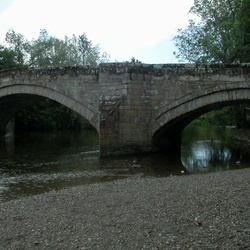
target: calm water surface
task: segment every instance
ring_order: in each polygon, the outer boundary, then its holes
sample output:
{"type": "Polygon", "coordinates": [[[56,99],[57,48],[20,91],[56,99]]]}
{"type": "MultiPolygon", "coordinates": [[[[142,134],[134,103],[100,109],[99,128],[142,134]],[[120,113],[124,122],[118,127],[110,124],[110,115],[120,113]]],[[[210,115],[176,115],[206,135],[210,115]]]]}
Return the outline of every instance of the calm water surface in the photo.
{"type": "Polygon", "coordinates": [[[42,133],[28,133],[18,134],[14,139],[0,143],[0,201],[5,201],[22,197],[78,185],[115,180],[116,179],[151,176],[166,176],[175,175],[190,174],[213,171],[219,171],[237,168],[249,167],[249,160],[245,159],[242,153],[235,154],[226,145],[226,141],[230,133],[230,129],[223,129],[203,127],[198,127],[188,126],[183,133],[182,154],[181,159],[173,156],[153,154],[99,159],[98,135],[92,131],[72,132],[42,133]]]}

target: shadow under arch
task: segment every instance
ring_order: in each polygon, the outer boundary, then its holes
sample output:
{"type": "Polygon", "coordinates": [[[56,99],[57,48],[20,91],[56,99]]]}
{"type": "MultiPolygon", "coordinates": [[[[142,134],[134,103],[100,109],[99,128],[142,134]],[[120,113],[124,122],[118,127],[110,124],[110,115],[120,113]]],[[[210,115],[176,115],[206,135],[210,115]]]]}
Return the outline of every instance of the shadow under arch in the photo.
{"type": "Polygon", "coordinates": [[[152,141],[152,151],[160,151],[171,152],[179,154],[181,153],[181,135],[184,128],[192,121],[202,115],[210,111],[214,110],[219,109],[225,106],[241,104],[250,103],[250,89],[246,88],[240,89],[233,89],[215,92],[210,92],[209,94],[203,95],[199,97],[184,101],[180,100],[176,105],[170,109],[163,109],[160,114],[156,119],[154,126],[155,130],[153,134],[152,141]]]}
{"type": "Polygon", "coordinates": [[[57,102],[69,108],[88,120],[89,122],[96,130],[99,134],[99,112],[93,108],[88,107],[91,105],[84,105],[84,101],[81,103],[53,89],[45,87],[41,87],[36,85],[22,85],[18,84],[18,85],[7,86],[0,89],[0,129],[2,132],[7,128],[5,128],[9,122],[14,116],[15,112],[19,111],[28,105],[32,103],[40,100],[44,98],[47,98],[57,102]]]}

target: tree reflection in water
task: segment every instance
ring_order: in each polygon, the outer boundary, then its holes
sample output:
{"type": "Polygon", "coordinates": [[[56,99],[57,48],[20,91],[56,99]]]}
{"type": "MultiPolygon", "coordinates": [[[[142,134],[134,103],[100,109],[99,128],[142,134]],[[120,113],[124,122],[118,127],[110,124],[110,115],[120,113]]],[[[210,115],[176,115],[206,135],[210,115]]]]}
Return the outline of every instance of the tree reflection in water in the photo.
{"type": "Polygon", "coordinates": [[[182,154],[181,159],[183,164],[189,173],[195,173],[217,171],[232,169],[239,167],[236,163],[237,159],[231,160],[235,153],[226,145],[230,135],[230,128],[220,128],[204,126],[198,126],[190,125],[184,129],[182,139],[182,154]]]}

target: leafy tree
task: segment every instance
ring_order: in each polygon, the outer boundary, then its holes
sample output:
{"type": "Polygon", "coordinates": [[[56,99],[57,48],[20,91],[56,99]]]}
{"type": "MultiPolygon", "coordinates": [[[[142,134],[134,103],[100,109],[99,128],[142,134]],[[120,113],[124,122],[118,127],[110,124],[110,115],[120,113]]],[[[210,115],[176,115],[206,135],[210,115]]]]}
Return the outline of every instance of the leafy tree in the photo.
{"type": "Polygon", "coordinates": [[[26,52],[28,44],[29,43],[25,40],[23,35],[15,32],[15,31],[11,29],[6,33],[6,37],[5,39],[9,46],[8,46],[16,55],[17,62],[20,64],[25,64],[27,55],[26,52]]]}
{"type": "Polygon", "coordinates": [[[85,65],[96,65],[99,63],[108,61],[109,55],[105,52],[101,53],[99,45],[94,46],[84,33],[82,35],[78,36],[73,35],[72,38],[67,37],[67,36],[63,39],[59,39],[55,37],[49,35],[46,29],[41,29],[39,37],[30,41],[25,40],[23,35],[16,33],[12,30],[9,30],[6,35],[6,41],[9,45],[12,50],[16,53],[18,62],[26,65],[35,67],[48,66],[62,66],[85,65]]]}
{"type": "Polygon", "coordinates": [[[17,56],[15,52],[5,47],[0,45],[0,70],[5,69],[20,67],[22,65],[17,62],[17,56]]]}
{"type": "Polygon", "coordinates": [[[107,61],[109,55],[105,52],[101,54],[100,48],[99,45],[97,45],[93,46],[91,41],[88,40],[85,33],[77,37],[75,35],[70,39],[68,39],[68,42],[71,47],[72,48],[76,48],[76,50],[72,49],[73,55],[76,61],[75,62],[76,65],[88,65],[88,64],[92,65],[96,65],[99,63],[107,61]]]}
{"type": "Polygon", "coordinates": [[[240,29],[241,29],[243,36],[242,58],[242,62],[250,62],[250,0],[243,0],[242,2],[242,6],[240,11],[239,14],[240,29]]]}
{"type": "Polygon", "coordinates": [[[198,20],[190,20],[187,29],[178,29],[178,35],[174,37],[175,44],[179,51],[174,53],[179,59],[190,62],[219,63],[231,63],[246,62],[249,49],[249,41],[250,29],[249,31],[250,13],[249,8],[250,0],[194,0],[194,4],[190,10],[190,12],[198,17],[198,20]]]}
{"type": "Polygon", "coordinates": [[[47,31],[45,30],[40,30],[40,35],[37,40],[32,40],[29,44],[28,50],[29,56],[28,64],[31,66],[35,66],[39,67],[44,66],[60,66],[71,65],[73,64],[70,59],[69,54],[69,50],[67,44],[67,42],[51,36],[49,36],[47,31]]]}
{"type": "Polygon", "coordinates": [[[212,111],[204,115],[199,118],[200,122],[202,120],[210,124],[210,125],[223,126],[237,126],[237,128],[248,128],[250,125],[250,119],[249,106],[245,105],[241,104],[243,105],[231,106],[226,106],[221,109],[222,110],[216,111],[212,111]]]}
{"type": "Polygon", "coordinates": [[[72,129],[91,128],[90,123],[85,119],[80,116],[76,113],[64,106],[54,101],[47,99],[43,100],[35,103],[18,112],[15,118],[15,126],[20,130],[65,130],[72,129]]]}

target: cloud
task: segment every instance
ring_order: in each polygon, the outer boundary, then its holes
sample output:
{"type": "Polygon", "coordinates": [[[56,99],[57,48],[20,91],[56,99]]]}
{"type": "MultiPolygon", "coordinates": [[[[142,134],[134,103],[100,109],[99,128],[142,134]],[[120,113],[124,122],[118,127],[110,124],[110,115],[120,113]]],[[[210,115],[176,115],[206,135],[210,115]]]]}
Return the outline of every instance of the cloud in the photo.
{"type": "MultiPolygon", "coordinates": [[[[150,1],[144,0],[78,0],[35,0],[15,0],[12,6],[0,15],[0,23],[5,25],[0,26],[0,34],[5,34],[9,28],[13,28],[17,32],[22,34],[29,39],[37,37],[41,28],[47,29],[51,35],[63,38],[65,35],[70,36],[73,34],[79,35],[85,33],[90,40],[95,44],[101,44],[102,48],[111,54],[115,53],[114,57],[121,57],[116,55],[121,55],[130,51],[142,50],[153,46],[163,40],[173,35],[177,29],[186,25],[188,20],[187,13],[194,0],[177,0],[173,1],[159,0],[150,1]]],[[[4,39],[1,35],[0,40],[4,39]]]]}

